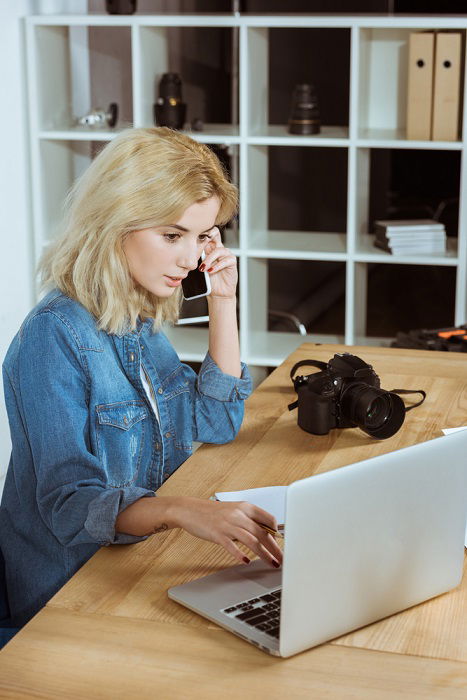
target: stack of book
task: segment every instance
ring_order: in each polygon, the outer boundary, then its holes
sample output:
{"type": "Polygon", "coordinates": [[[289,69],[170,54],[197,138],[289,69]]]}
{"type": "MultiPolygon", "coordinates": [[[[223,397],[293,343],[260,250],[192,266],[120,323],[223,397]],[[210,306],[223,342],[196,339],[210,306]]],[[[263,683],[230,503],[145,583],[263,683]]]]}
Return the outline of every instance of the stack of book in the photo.
{"type": "Polygon", "coordinates": [[[375,220],[374,231],[376,235],[374,245],[396,256],[419,254],[444,255],[446,251],[446,235],[444,225],[435,220],[425,219],[418,220],[375,220]]]}

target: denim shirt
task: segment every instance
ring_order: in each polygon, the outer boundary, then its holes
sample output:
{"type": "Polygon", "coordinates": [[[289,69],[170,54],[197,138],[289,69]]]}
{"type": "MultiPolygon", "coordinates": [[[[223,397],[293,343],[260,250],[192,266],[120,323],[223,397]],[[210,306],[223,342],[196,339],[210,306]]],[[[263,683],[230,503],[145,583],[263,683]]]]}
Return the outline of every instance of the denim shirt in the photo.
{"type": "Polygon", "coordinates": [[[0,509],[0,546],[5,559],[9,603],[13,623],[19,627],[32,617],[101,545],[134,543],[144,538],[114,532],[117,514],[140,498],[151,496],[191,453],[193,441],[222,444],[235,438],[243,419],[243,402],[252,389],[248,369],[243,365],[240,379],[223,373],[208,353],[198,375],[179,358],[163,332],[152,333],[152,319],[139,322],[136,330],[120,336],[98,330],[93,316],[80,304],[54,289],[28,315],[8,350],[3,366],[5,396],[12,441],[12,451],[0,509]],[[156,398],[160,420],[156,418],[139,376],[142,363],[156,398]]]}

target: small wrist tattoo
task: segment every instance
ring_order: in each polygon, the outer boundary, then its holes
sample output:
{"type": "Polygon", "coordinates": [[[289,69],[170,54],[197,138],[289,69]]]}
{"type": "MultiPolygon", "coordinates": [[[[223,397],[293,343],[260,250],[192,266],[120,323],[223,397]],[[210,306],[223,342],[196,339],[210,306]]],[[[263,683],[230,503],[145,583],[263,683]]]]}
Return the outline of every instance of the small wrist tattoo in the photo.
{"type": "Polygon", "coordinates": [[[164,523],[158,527],[154,527],[153,531],[153,535],[154,534],[168,530],[168,525],[164,523]]]}

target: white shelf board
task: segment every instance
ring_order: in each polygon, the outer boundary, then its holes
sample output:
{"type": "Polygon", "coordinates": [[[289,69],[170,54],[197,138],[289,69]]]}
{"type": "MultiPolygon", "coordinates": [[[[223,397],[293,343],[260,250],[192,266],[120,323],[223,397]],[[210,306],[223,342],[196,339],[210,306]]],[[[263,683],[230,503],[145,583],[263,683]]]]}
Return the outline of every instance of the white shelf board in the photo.
{"type": "Polygon", "coordinates": [[[403,256],[396,256],[375,247],[373,243],[375,237],[369,234],[360,237],[355,254],[355,260],[358,262],[372,262],[388,264],[404,264],[454,266],[458,265],[457,248],[457,239],[451,238],[447,238],[447,250],[445,255],[418,254],[414,254],[403,256]]]}
{"type": "MultiPolygon", "coordinates": [[[[65,126],[61,129],[45,130],[41,130],[38,135],[40,139],[54,140],[85,141],[110,141],[119,133],[126,129],[133,127],[133,124],[128,123],[115,128],[101,129],[94,129],[80,125],[71,127],[65,126]]],[[[181,131],[199,142],[215,144],[240,144],[239,127],[228,124],[206,124],[202,132],[187,130],[181,131]]],[[[153,128],[154,124],[143,125],[146,128],[153,128]]]]}
{"type": "Polygon", "coordinates": [[[36,15],[27,18],[28,22],[35,25],[102,26],[154,26],[173,27],[178,26],[201,27],[237,27],[241,26],[273,28],[302,28],[307,27],[350,28],[355,27],[389,29],[425,29],[429,28],[442,29],[462,29],[467,27],[467,17],[463,15],[432,15],[392,16],[385,13],[369,14],[338,14],[328,15],[321,13],[277,13],[273,15],[266,15],[219,13],[199,13],[195,15],[181,13],[141,15],[78,14],[36,15]]]}
{"type": "Polygon", "coordinates": [[[344,147],[349,145],[349,131],[348,127],[340,126],[322,126],[319,134],[311,135],[304,135],[290,134],[286,125],[263,125],[252,129],[246,139],[247,143],[251,145],[263,145],[310,146],[327,146],[344,147]]]}
{"type": "Polygon", "coordinates": [[[183,14],[170,14],[132,15],[86,14],[82,15],[70,14],[46,15],[35,15],[27,18],[29,23],[36,25],[99,26],[105,27],[124,26],[134,26],[181,27],[185,26],[192,27],[228,27],[241,26],[240,16],[227,13],[220,13],[216,14],[199,12],[195,15],[183,14]]]}
{"type": "Polygon", "coordinates": [[[415,149],[434,150],[458,150],[462,149],[462,142],[458,141],[430,141],[406,140],[404,129],[391,129],[361,128],[356,143],[357,147],[378,148],[415,149]]]}
{"type": "Polygon", "coordinates": [[[239,144],[240,140],[239,125],[223,124],[205,124],[203,131],[183,130],[183,132],[195,140],[204,143],[219,144],[239,144]]]}
{"type": "Polygon", "coordinates": [[[395,340],[395,338],[385,337],[361,336],[356,336],[355,339],[354,345],[359,346],[382,347],[390,347],[391,343],[395,340]]]}
{"type": "Polygon", "coordinates": [[[320,335],[316,334],[303,336],[298,333],[272,332],[263,331],[252,331],[249,335],[248,362],[253,365],[266,366],[277,366],[292,352],[304,343],[340,344],[344,344],[344,336],[320,335]]]}
{"type": "Polygon", "coordinates": [[[346,235],[342,233],[287,231],[271,231],[254,231],[250,233],[249,248],[247,252],[247,257],[262,258],[300,259],[317,260],[333,260],[346,261],[346,235]]]}
{"type": "MultiPolygon", "coordinates": [[[[110,141],[126,127],[109,129],[94,129],[78,126],[77,127],[60,129],[46,130],[41,130],[38,134],[39,139],[44,140],[86,141],[110,141]]],[[[130,124],[125,128],[131,128],[130,124]]]]}

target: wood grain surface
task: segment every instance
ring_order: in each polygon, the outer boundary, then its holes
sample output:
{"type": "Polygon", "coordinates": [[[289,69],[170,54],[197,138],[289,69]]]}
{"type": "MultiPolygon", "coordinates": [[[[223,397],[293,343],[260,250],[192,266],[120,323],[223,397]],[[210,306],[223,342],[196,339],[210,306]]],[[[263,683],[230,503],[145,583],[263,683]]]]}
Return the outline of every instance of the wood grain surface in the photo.
{"type": "MultiPolygon", "coordinates": [[[[456,590],[288,660],[273,659],[167,598],[167,588],[233,564],[231,557],[221,548],[175,529],[134,545],[104,547],[58,592],[43,611],[0,653],[0,697],[22,697],[21,689],[36,688],[35,697],[121,697],[127,692],[154,698],[143,683],[162,678],[163,697],[215,697],[217,677],[222,676],[222,693],[227,697],[248,696],[248,683],[264,688],[258,697],[325,697],[388,698],[401,696],[405,685],[407,697],[467,697],[467,576],[456,590]],[[41,683],[32,686],[32,670],[24,675],[24,662],[29,669],[43,668],[41,683]],[[4,677],[5,667],[18,669],[23,662],[23,675],[15,682],[11,671],[4,677]],[[95,679],[100,693],[85,695],[95,679]],[[82,678],[76,669],[89,669],[89,679],[82,678]],[[105,683],[122,694],[106,692],[105,683]]],[[[265,380],[246,403],[245,421],[235,442],[220,446],[204,445],[159,489],[158,496],[190,495],[208,498],[216,491],[282,484],[440,436],[442,428],[467,425],[467,358],[462,354],[380,348],[304,344],[265,380]],[[288,373],[299,359],[313,358],[328,361],[338,351],[351,351],[373,365],[384,389],[426,389],[426,403],[408,413],[401,429],[388,440],[376,441],[358,429],[334,430],[325,436],[315,436],[300,430],[296,423],[296,413],[286,408],[296,396],[288,373]]],[[[313,368],[299,370],[308,374],[313,368]]]]}

